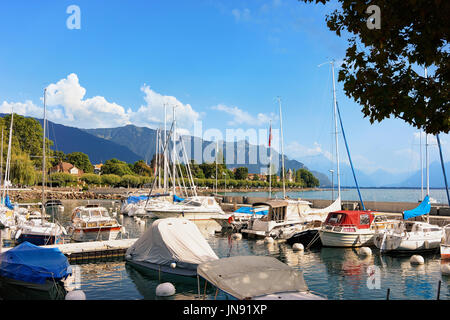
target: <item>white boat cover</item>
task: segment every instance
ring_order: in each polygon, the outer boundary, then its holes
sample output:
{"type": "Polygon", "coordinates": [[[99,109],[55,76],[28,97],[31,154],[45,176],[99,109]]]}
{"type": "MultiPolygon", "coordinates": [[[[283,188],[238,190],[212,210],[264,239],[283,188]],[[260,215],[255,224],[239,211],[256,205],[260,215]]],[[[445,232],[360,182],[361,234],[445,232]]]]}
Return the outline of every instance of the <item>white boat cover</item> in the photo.
{"type": "Polygon", "coordinates": [[[324,220],[330,212],[333,212],[342,210],[341,202],[341,198],[339,196],[331,205],[325,208],[320,209],[314,208],[307,209],[305,213],[307,217],[318,216],[324,220]]]}
{"type": "Polygon", "coordinates": [[[244,299],[284,292],[306,292],[308,289],[301,272],[297,271],[273,257],[263,256],[236,256],[207,262],[198,265],[197,270],[198,275],[202,277],[223,291],[239,299],[244,299]]]}
{"type": "Polygon", "coordinates": [[[154,221],[151,227],[127,250],[126,255],[130,260],[135,261],[147,262],[160,265],[169,265],[173,262],[182,262],[194,264],[219,259],[194,223],[186,219],[178,218],[166,218],[154,221]]]}

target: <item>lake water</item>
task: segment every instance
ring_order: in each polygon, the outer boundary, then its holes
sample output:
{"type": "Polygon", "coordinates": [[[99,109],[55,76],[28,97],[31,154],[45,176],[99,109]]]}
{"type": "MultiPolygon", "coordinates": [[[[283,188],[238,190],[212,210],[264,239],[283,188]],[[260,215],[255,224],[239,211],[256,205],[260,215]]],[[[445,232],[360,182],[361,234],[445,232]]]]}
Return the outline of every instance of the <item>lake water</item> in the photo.
{"type": "MultiPolygon", "coordinates": [[[[363,201],[397,202],[417,202],[423,200],[421,189],[385,189],[370,188],[366,189],[360,189],[363,201]]],[[[337,195],[337,188],[333,192],[332,190],[294,191],[287,191],[286,195],[292,198],[319,199],[324,199],[328,200],[335,199],[337,195]]],[[[448,204],[446,193],[445,189],[430,189],[430,197],[434,199],[441,204],[448,204]]],[[[342,200],[355,201],[359,200],[357,189],[343,189],[341,191],[342,200]]],[[[266,197],[270,196],[268,192],[222,192],[221,194],[240,196],[266,197]]],[[[272,192],[272,197],[282,198],[283,194],[282,192],[272,192]]],[[[424,189],[424,195],[426,195],[426,189],[424,189]]]]}
{"type": "MultiPolygon", "coordinates": [[[[221,228],[213,221],[195,223],[219,257],[242,255],[261,255],[272,256],[303,272],[306,283],[310,289],[325,296],[329,299],[345,300],[352,299],[374,300],[386,298],[387,289],[390,288],[390,299],[417,299],[421,300],[436,299],[439,280],[442,280],[440,298],[447,301],[450,297],[450,277],[440,274],[441,260],[438,254],[425,255],[425,264],[417,267],[410,265],[408,256],[380,256],[373,247],[374,254],[370,257],[360,258],[354,249],[323,248],[302,253],[294,252],[289,244],[283,243],[266,244],[261,241],[243,239],[238,241],[232,241],[227,234],[215,233],[221,228]],[[369,276],[368,269],[375,265],[376,275],[379,275],[379,281],[368,285],[369,276]]],[[[173,283],[176,289],[176,294],[168,299],[197,299],[197,283],[195,278],[190,280],[165,275],[156,273],[144,274],[120,260],[79,265],[81,273],[81,288],[89,300],[110,300],[163,299],[155,296],[155,289],[159,283],[169,281],[173,283]]],[[[120,220],[132,238],[140,236],[154,220],[147,219],[145,225],[136,224],[132,218],[120,216],[120,220]]],[[[70,213],[75,206],[87,203],[86,201],[64,201],[65,212],[61,220],[65,223],[70,222],[70,213]]],[[[118,205],[111,201],[96,201],[107,208],[118,208],[118,205]]],[[[208,298],[214,298],[214,290],[209,285],[208,298]]],[[[219,294],[218,299],[222,298],[219,294]]]]}

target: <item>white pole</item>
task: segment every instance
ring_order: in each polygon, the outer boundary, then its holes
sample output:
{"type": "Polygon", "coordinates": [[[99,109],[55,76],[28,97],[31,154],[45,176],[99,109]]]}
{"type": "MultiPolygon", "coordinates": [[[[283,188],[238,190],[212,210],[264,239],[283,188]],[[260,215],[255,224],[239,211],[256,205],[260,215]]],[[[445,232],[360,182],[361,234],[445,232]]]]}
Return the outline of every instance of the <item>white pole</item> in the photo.
{"type": "MultiPolygon", "coordinates": [[[[163,154],[164,162],[164,172],[163,176],[164,180],[164,193],[167,193],[168,186],[167,181],[167,147],[164,150],[164,156],[163,154]]],[[[167,131],[166,125],[167,119],[166,107],[166,103],[164,103],[164,145],[167,146],[167,131]]]]}
{"type": "Polygon", "coordinates": [[[425,199],[424,198],[424,194],[423,181],[423,160],[422,143],[422,131],[418,132],[420,133],[419,137],[421,138],[419,139],[420,145],[420,160],[421,178],[421,200],[425,199]]]}
{"type": "Polygon", "coordinates": [[[215,186],[216,190],[215,192],[217,195],[218,189],[218,184],[217,186],[218,179],[217,174],[218,176],[218,139],[216,142],[216,153],[215,151],[216,159],[216,170],[215,179],[216,177],[215,186]]]}
{"type": "Polygon", "coordinates": [[[173,181],[173,195],[175,195],[176,187],[176,165],[175,161],[176,155],[176,129],[175,110],[176,106],[173,106],[173,149],[173,160],[172,158],[173,165],[172,163],[173,169],[173,173],[172,177],[173,181]]]}
{"type": "MultiPolygon", "coordinates": [[[[271,197],[271,163],[272,157],[271,146],[269,146],[269,200],[271,197]]],[[[270,121],[270,125],[269,138],[269,142],[271,139],[270,134],[271,136],[271,119],[270,121]]]]}
{"type": "Polygon", "coordinates": [[[1,147],[0,156],[1,154],[0,163],[0,188],[2,184],[3,174],[3,131],[4,131],[2,126],[2,129],[1,147]]]}
{"type": "Polygon", "coordinates": [[[340,167],[339,156],[338,139],[338,135],[337,126],[338,128],[337,119],[337,108],[336,95],[335,80],[334,65],[334,61],[335,60],[331,61],[332,68],[333,82],[333,92],[334,108],[335,128],[335,139],[336,149],[337,169],[338,190],[338,195],[339,199],[341,197],[340,178],[340,167]]]}
{"type": "MultiPolygon", "coordinates": [[[[426,140],[426,146],[425,144],[426,153],[426,170],[427,194],[429,197],[429,161],[428,144],[428,136],[427,132],[425,136],[426,140]]],[[[425,73],[425,78],[427,78],[427,69],[426,66],[424,71],[425,73]]]]}
{"type": "Polygon", "coordinates": [[[46,137],[46,87],[44,90],[44,108],[43,129],[43,150],[42,175],[42,208],[41,206],[42,212],[42,218],[44,221],[45,217],[45,210],[44,206],[45,200],[45,181],[46,153],[46,149],[45,145],[46,145],[45,141],[46,137]]]}
{"type": "Polygon", "coordinates": [[[8,183],[9,179],[9,170],[10,166],[11,148],[12,136],[13,120],[13,116],[14,114],[12,109],[11,111],[11,119],[9,136],[8,147],[7,158],[5,172],[4,186],[3,193],[3,199],[4,199],[6,195],[6,191],[8,187],[7,181],[8,183]]]}
{"type": "Polygon", "coordinates": [[[282,98],[278,97],[279,107],[280,117],[280,121],[281,139],[281,145],[282,163],[282,174],[283,192],[283,199],[287,198],[286,197],[285,182],[285,174],[284,155],[284,150],[283,131],[282,113],[281,104],[281,99],[282,98]]]}

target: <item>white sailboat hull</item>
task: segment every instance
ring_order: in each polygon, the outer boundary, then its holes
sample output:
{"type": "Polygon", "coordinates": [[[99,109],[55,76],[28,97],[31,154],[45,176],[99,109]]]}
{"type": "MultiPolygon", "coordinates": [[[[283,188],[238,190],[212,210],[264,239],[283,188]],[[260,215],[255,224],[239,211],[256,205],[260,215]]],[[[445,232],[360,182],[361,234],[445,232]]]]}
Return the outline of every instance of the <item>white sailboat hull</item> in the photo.
{"type": "Polygon", "coordinates": [[[319,233],[322,244],[327,247],[354,247],[369,246],[373,245],[374,231],[369,229],[362,230],[358,230],[357,232],[337,232],[333,231],[319,230],[319,233]]]}
{"type": "Polygon", "coordinates": [[[374,243],[376,247],[385,252],[394,251],[419,251],[432,250],[436,249],[440,247],[442,234],[438,232],[431,234],[426,234],[420,233],[416,234],[412,233],[400,234],[387,234],[381,233],[377,234],[374,238],[374,243]]]}

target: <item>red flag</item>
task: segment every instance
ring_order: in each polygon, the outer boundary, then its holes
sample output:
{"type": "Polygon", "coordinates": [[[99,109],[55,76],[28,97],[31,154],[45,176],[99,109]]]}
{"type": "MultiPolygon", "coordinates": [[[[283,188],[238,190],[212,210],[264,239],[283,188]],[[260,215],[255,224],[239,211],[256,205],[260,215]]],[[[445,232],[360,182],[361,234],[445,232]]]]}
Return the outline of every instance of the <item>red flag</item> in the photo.
{"type": "Polygon", "coordinates": [[[271,145],[272,135],[271,129],[271,125],[270,124],[269,135],[269,143],[268,144],[270,149],[271,145]]]}

